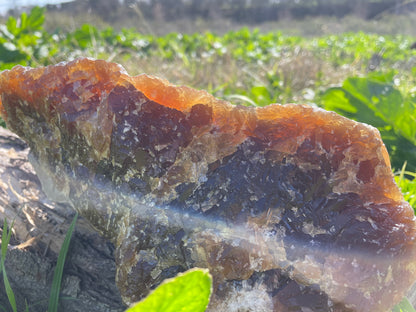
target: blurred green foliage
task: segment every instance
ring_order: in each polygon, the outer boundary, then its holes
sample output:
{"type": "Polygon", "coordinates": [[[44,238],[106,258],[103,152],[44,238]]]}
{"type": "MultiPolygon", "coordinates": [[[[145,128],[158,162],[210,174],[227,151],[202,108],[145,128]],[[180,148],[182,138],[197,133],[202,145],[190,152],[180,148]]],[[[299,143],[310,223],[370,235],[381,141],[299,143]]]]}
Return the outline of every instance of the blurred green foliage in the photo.
{"type": "Polygon", "coordinates": [[[50,56],[54,55],[57,51],[57,43],[51,35],[44,31],[43,26],[45,9],[36,7],[28,14],[24,13],[17,19],[11,16],[5,25],[0,25],[0,69],[7,69],[17,64],[28,65],[39,63],[47,64],[50,56]]]}
{"type": "Polygon", "coordinates": [[[208,60],[215,56],[227,54],[234,59],[242,62],[264,64],[284,55],[288,51],[301,48],[306,49],[337,66],[348,64],[359,61],[366,67],[371,59],[377,57],[382,58],[383,64],[387,66],[416,57],[416,51],[409,48],[415,39],[407,36],[384,36],[359,32],[320,37],[311,40],[303,37],[285,35],[278,31],[263,33],[258,30],[250,30],[246,27],[236,31],[231,31],[221,36],[216,35],[210,32],[190,34],[173,33],[159,37],[139,33],[133,29],[124,29],[117,31],[110,27],[100,30],[89,24],[83,25],[69,33],[59,32],[48,34],[43,27],[45,9],[36,7],[28,14],[24,13],[18,18],[10,17],[5,25],[0,25],[0,63],[4,69],[8,63],[12,64],[31,63],[35,60],[44,64],[53,57],[65,55],[69,52],[69,57],[80,52],[91,52],[106,55],[115,51],[129,55],[139,55],[146,57],[157,55],[168,61],[176,57],[208,60]]]}

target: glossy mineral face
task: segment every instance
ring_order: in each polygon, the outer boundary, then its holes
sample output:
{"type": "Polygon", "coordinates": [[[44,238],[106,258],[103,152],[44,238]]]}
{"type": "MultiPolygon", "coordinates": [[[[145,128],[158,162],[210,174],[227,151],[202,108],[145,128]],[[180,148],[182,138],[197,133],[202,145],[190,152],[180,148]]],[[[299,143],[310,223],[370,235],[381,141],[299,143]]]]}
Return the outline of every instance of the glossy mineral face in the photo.
{"type": "Polygon", "coordinates": [[[215,311],[304,311],[387,311],[400,300],[415,279],[415,222],[412,209],[403,199],[393,179],[387,152],[376,129],[344,118],[334,113],[302,105],[271,105],[265,108],[240,107],[221,101],[202,91],[172,85],[155,77],[144,75],[131,77],[117,64],[80,58],[75,61],[37,69],[18,67],[0,74],[1,113],[9,128],[26,140],[31,148],[31,160],[46,192],[52,199],[69,203],[94,225],[100,232],[113,240],[117,247],[116,257],[118,265],[117,283],[126,303],[138,300],[164,279],[192,267],[208,267],[214,277],[214,294],[209,309],[215,311]]]}

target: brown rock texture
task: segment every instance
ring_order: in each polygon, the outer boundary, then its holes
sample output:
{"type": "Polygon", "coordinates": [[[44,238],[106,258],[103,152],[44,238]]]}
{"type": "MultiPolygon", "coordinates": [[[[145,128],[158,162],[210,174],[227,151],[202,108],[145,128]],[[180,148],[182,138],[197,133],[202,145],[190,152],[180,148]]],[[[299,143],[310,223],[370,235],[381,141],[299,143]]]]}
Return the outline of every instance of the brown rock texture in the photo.
{"type": "Polygon", "coordinates": [[[205,92],[173,85],[164,80],[146,75],[130,77],[120,65],[97,60],[79,59],[71,62],[35,69],[18,67],[0,74],[1,113],[9,128],[26,141],[31,149],[29,157],[47,195],[53,200],[68,204],[78,211],[103,235],[116,244],[117,283],[126,304],[138,300],[164,279],[192,267],[208,267],[214,277],[214,294],[208,310],[214,311],[355,311],[387,311],[400,300],[415,280],[415,217],[393,180],[388,155],[377,129],[349,120],[334,113],[303,105],[273,105],[263,108],[239,107],[217,99],[205,92]]]}
{"type": "MultiPolygon", "coordinates": [[[[30,312],[45,312],[48,308],[48,301],[52,283],[53,274],[58,254],[74,213],[70,207],[51,202],[42,191],[40,183],[34,171],[27,158],[29,150],[27,145],[14,134],[6,129],[0,127],[0,222],[2,226],[5,218],[9,224],[14,220],[12,240],[9,244],[5,263],[7,275],[16,298],[18,312],[23,311],[27,302],[30,312]]],[[[114,246],[96,233],[82,217],[78,222],[72,237],[71,244],[63,275],[62,289],[62,295],[69,299],[61,299],[59,311],[66,312],[120,312],[125,310],[114,281],[116,269],[114,258],[114,246]]],[[[0,286],[0,305],[8,311],[13,311],[8,305],[8,299],[1,281],[0,286]]]]}

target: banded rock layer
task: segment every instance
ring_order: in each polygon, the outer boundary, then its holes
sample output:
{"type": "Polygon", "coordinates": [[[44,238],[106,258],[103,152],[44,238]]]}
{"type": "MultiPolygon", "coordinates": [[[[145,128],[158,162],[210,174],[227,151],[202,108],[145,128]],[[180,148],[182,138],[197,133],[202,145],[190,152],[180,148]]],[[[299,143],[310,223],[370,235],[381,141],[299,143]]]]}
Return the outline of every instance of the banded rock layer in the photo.
{"type": "Polygon", "coordinates": [[[214,278],[214,294],[208,310],[216,311],[312,311],[387,311],[402,298],[415,279],[415,221],[412,209],[404,200],[393,179],[387,152],[376,129],[347,119],[334,113],[303,105],[273,105],[263,108],[233,106],[202,91],[172,85],[165,80],[145,75],[130,77],[120,65],[97,60],[79,59],[71,62],[35,69],[18,66],[0,74],[1,114],[10,129],[27,141],[31,149],[30,159],[48,196],[55,201],[69,203],[103,235],[112,239],[116,246],[117,283],[126,304],[139,300],[164,279],[192,267],[208,267],[214,278]]]}

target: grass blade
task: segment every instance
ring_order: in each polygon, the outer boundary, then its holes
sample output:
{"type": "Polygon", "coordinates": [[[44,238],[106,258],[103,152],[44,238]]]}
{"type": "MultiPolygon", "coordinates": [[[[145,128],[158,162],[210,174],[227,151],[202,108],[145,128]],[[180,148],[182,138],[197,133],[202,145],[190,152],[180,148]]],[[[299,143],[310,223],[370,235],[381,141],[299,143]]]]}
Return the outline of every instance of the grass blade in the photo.
{"type": "Polygon", "coordinates": [[[403,164],[402,168],[400,172],[399,179],[399,185],[400,183],[403,179],[405,171],[407,165],[407,161],[406,160],[403,164]]]}
{"type": "Polygon", "coordinates": [[[8,220],[4,219],[3,230],[2,237],[1,254],[1,262],[3,265],[7,251],[7,247],[9,243],[8,236],[8,228],[7,221],[8,220]]]}
{"type": "Polygon", "coordinates": [[[12,308],[13,312],[16,312],[17,310],[16,302],[14,294],[8,279],[7,274],[5,268],[5,260],[7,252],[7,247],[10,241],[12,232],[11,229],[14,224],[14,220],[11,225],[10,230],[8,228],[7,221],[5,218],[3,226],[2,240],[1,253],[0,270],[3,274],[3,280],[6,292],[10,305],[12,308]]]}
{"type": "MultiPolygon", "coordinates": [[[[10,241],[12,231],[10,230],[9,231],[7,221],[5,218],[3,226],[2,242],[1,251],[1,259],[3,265],[4,263],[7,252],[7,247],[10,241]]],[[[9,228],[11,229],[14,225],[14,220],[9,228]]]]}
{"type": "Polygon", "coordinates": [[[49,301],[48,312],[57,312],[58,310],[59,297],[61,284],[64,265],[69,246],[73,231],[74,230],[78,215],[78,213],[76,213],[72,222],[66,234],[65,238],[58,256],[57,264],[55,269],[49,301]]]}
{"type": "Polygon", "coordinates": [[[17,312],[17,309],[15,297],[12,289],[8,280],[6,271],[3,267],[3,279],[6,292],[9,302],[12,308],[13,312],[17,312]]]}
{"type": "Polygon", "coordinates": [[[251,106],[257,107],[258,105],[252,100],[249,97],[242,95],[237,94],[227,95],[227,100],[231,100],[236,99],[248,104],[251,106]]]}

